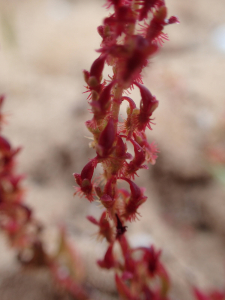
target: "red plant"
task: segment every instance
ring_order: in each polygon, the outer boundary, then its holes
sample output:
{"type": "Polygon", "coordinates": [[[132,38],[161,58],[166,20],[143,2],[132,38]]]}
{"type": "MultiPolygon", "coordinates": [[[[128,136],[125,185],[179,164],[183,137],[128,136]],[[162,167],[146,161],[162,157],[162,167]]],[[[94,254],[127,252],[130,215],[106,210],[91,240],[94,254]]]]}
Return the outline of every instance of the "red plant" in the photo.
{"type": "Polygon", "coordinates": [[[79,256],[71,246],[66,237],[64,229],[60,229],[59,234],[59,244],[56,253],[50,254],[46,251],[42,236],[43,226],[35,217],[31,208],[24,203],[24,190],[21,183],[24,176],[16,173],[16,162],[15,158],[21,148],[13,148],[8,140],[2,134],[2,126],[5,118],[2,112],[2,107],[4,100],[4,96],[0,96],[0,228],[5,234],[8,239],[10,244],[17,252],[17,257],[23,266],[36,267],[46,267],[60,286],[65,288],[68,292],[79,300],[88,300],[89,298],[83,288],[82,284],[84,277],[84,273],[79,256]],[[65,274],[61,273],[63,269],[65,274]]]}
{"type": "Polygon", "coordinates": [[[163,40],[167,39],[167,35],[163,33],[164,27],[170,24],[179,22],[176,17],[167,18],[167,9],[163,0],[143,0],[139,1],[131,0],[108,0],[106,6],[113,7],[114,11],[111,15],[103,20],[103,24],[97,28],[102,39],[101,48],[96,51],[101,54],[93,63],[89,71],[84,70],[84,75],[89,93],[88,99],[94,117],[86,122],[86,126],[93,135],[94,139],[92,146],[96,152],[96,156],[87,163],[80,174],[74,174],[77,185],[75,193],[82,195],[90,201],[99,200],[105,209],[99,221],[89,215],[88,220],[99,227],[99,236],[106,238],[109,244],[107,251],[103,259],[98,261],[100,268],[114,269],[116,273],[115,279],[119,295],[123,299],[152,299],[157,300],[168,299],[169,278],[160,260],[160,251],[156,251],[154,247],[146,248],[131,248],[125,235],[127,228],[126,223],[135,221],[140,216],[138,209],[147,199],[142,188],[138,187],[134,180],[141,168],[148,168],[146,163],[154,164],[157,157],[158,150],[154,142],[148,143],[145,130],[151,128],[153,114],[159,102],[143,84],[141,72],[151,58],[158,50],[163,40]],[[132,99],[123,94],[136,86],[140,93],[140,103],[138,108],[132,99]],[[119,123],[118,118],[121,104],[125,99],[128,103],[127,116],[123,123],[119,123]],[[97,164],[102,164],[103,169],[101,184],[94,184],[93,178],[97,164]],[[108,84],[103,78],[103,72],[105,63],[112,67],[113,73],[108,84]],[[119,259],[116,255],[114,247],[117,242],[120,246],[124,259],[119,259]],[[127,152],[127,143],[132,144],[134,151],[134,156],[127,152]],[[128,184],[129,190],[118,187],[118,181],[128,184]]]}
{"type": "MultiPolygon", "coordinates": [[[[159,102],[143,84],[141,72],[148,64],[149,59],[157,52],[159,48],[168,37],[163,31],[165,26],[171,24],[180,22],[176,17],[167,18],[167,10],[164,0],[107,0],[106,7],[113,7],[114,11],[111,15],[103,20],[103,24],[97,28],[102,40],[101,47],[96,51],[101,54],[93,63],[89,71],[84,70],[84,76],[89,94],[88,98],[94,118],[86,122],[86,126],[93,135],[94,139],[92,145],[97,155],[86,164],[80,174],[75,172],[74,176],[77,186],[74,193],[84,197],[89,201],[100,201],[104,209],[99,220],[89,215],[88,220],[98,227],[98,237],[107,239],[108,247],[103,258],[98,260],[97,264],[104,269],[114,269],[116,286],[121,299],[128,300],[169,300],[170,282],[169,277],[160,259],[161,251],[156,250],[154,246],[132,248],[129,244],[126,234],[128,230],[127,222],[133,222],[141,216],[138,211],[140,206],[148,200],[143,191],[134,181],[139,170],[148,168],[146,163],[154,164],[157,157],[158,150],[154,142],[149,143],[145,133],[146,129],[151,129],[153,113],[158,106],[159,102]],[[138,108],[132,99],[125,95],[135,87],[139,89],[141,99],[138,108]],[[119,123],[118,118],[121,104],[125,99],[128,103],[127,116],[123,123],[119,123]],[[113,75],[109,80],[103,80],[103,72],[105,64],[112,66],[113,75]],[[93,177],[98,164],[102,164],[103,172],[100,176],[102,180],[94,181],[93,177]],[[129,142],[134,150],[134,156],[127,152],[129,142]],[[128,189],[118,187],[119,181],[127,185],[128,189]],[[118,253],[118,245],[120,249],[120,257],[118,253]]],[[[60,231],[60,239],[57,251],[53,256],[47,253],[41,236],[42,226],[35,218],[32,211],[24,202],[24,191],[21,185],[23,176],[16,173],[15,166],[15,158],[20,149],[14,149],[6,138],[1,135],[4,118],[2,107],[4,96],[0,96],[0,227],[5,233],[13,247],[17,249],[19,261],[24,265],[34,266],[38,267],[43,266],[49,269],[57,282],[68,291],[75,299],[82,300],[90,299],[83,287],[84,275],[79,256],[70,245],[62,228],[60,231]]],[[[225,292],[212,291],[209,295],[195,288],[194,293],[196,300],[225,300],[225,292]]]]}

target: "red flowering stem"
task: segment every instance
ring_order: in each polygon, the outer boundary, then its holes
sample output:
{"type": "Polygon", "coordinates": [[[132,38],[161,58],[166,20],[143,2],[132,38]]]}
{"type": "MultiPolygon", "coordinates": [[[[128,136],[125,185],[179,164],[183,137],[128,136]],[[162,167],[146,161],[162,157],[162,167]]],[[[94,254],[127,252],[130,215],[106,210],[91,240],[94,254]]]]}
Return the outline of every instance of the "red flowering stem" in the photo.
{"type": "Polygon", "coordinates": [[[80,174],[73,174],[78,186],[75,191],[83,195],[90,201],[99,200],[105,209],[99,221],[89,215],[88,219],[99,228],[99,235],[107,239],[109,246],[103,259],[98,261],[99,266],[108,269],[114,268],[117,272],[116,282],[120,296],[124,299],[165,299],[168,284],[168,278],[159,260],[160,253],[155,251],[153,247],[149,249],[142,248],[136,249],[131,249],[124,234],[127,229],[126,222],[133,222],[139,215],[138,209],[147,199],[142,188],[138,187],[133,181],[140,168],[147,168],[146,163],[154,164],[157,157],[157,148],[153,143],[149,144],[144,131],[150,127],[152,114],[158,105],[158,101],[143,84],[141,71],[148,64],[148,60],[154,55],[167,37],[163,32],[165,26],[179,21],[176,17],[167,19],[167,9],[163,0],[107,0],[106,6],[114,9],[113,13],[103,20],[103,24],[98,27],[98,32],[102,38],[101,48],[96,51],[101,54],[93,63],[89,71],[84,71],[85,80],[90,93],[89,97],[93,118],[85,123],[87,127],[94,137],[92,145],[96,152],[96,157],[86,164],[80,174]],[[136,86],[140,93],[140,102],[137,106],[131,98],[124,95],[126,91],[136,86]],[[127,117],[123,123],[118,122],[120,107],[123,100],[128,101],[127,117]],[[97,164],[102,164],[103,170],[101,184],[94,183],[93,178],[97,164]],[[113,73],[108,84],[102,76],[105,63],[112,67],[113,73]],[[114,254],[114,244],[118,239],[124,258],[123,264],[114,254]],[[156,276],[162,284],[153,289],[150,283],[156,276]],[[132,144],[134,151],[134,157],[126,151],[128,141],[132,144]],[[118,187],[118,180],[129,185],[128,191],[118,187]],[[133,258],[134,252],[140,252],[139,259],[133,258]],[[141,34],[138,33],[139,27],[142,27],[141,34]]]}

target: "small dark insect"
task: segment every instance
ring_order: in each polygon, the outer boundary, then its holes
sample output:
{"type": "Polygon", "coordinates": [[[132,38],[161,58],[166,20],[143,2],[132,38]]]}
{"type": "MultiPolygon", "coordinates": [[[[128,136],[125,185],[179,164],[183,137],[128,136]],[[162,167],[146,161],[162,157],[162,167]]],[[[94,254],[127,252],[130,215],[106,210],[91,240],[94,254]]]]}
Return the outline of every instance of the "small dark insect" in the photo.
{"type": "Polygon", "coordinates": [[[117,225],[116,230],[117,228],[116,237],[117,238],[118,238],[122,235],[127,231],[127,226],[123,226],[123,225],[117,214],[115,214],[116,216],[117,221],[117,225]]]}

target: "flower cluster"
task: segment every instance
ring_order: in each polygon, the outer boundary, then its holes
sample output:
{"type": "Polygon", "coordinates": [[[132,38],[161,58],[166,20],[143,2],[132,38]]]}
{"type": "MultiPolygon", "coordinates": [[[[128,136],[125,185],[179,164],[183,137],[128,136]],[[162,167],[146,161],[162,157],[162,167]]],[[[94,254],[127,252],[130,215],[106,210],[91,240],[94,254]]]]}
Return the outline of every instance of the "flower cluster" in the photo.
{"type": "Polygon", "coordinates": [[[139,187],[134,181],[140,169],[148,169],[147,163],[154,164],[157,157],[158,150],[154,142],[149,143],[145,133],[146,129],[152,129],[152,116],[159,103],[155,96],[144,86],[141,75],[143,68],[147,66],[150,59],[168,37],[163,31],[165,26],[179,22],[176,17],[167,18],[167,9],[164,0],[108,0],[105,7],[113,9],[113,13],[103,20],[103,24],[98,27],[98,32],[102,38],[101,47],[97,51],[100,55],[93,63],[89,71],[84,70],[84,78],[87,85],[88,99],[93,117],[85,123],[94,138],[91,146],[97,155],[86,164],[80,174],[75,172],[74,176],[77,186],[74,193],[83,196],[90,201],[99,201],[104,208],[101,218],[97,221],[93,216],[88,216],[89,221],[98,226],[99,236],[105,238],[110,243],[103,260],[97,261],[100,267],[108,269],[114,268],[116,272],[115,278],[119,294],[122,299],[168,299],[167,294],[169,282],[166,272],[159,259],[160,255],[153,247],[131,249],[124,234],[127,230],[126,222],[136,221],[140,215],[137,209],[148,199],[144,194],[144,189],[139,187]],[[128,102],[127,115],[123,122],[119,122],[120,105],[124,101],[128,102]],[[128,96],[133,88],[139,89],[140,99],[139,106],[128,96]],[[112,67],[113,75],[106,79],[102,78],[105,64],[112,67]],[[100,176],[101,180],[97,181],[93,178],[97,164],[101,164],[103,171],[100,176]],[[123,258],[117,259],[114,244],[119,244],[123,258]],[[133,149],[133,155],[128,152],[128,143],[133,149]]]}
{"type": "Polygon", "coordinates": [[[167,295],[170,285],[169,278],[165,269],[159,259],[161,251],[156,251],[154,247],[152,246],[148,248],[146,247],[131,248],[124,234],[115,242],[110,244],[103,259],[97,262],[101,268],[109,269],[113,268],[117,270],[115,277],[116,284],[118,292],[122,299],[136,300],[143,299],[164,300],[169,299],[167,295]],[[117,256],[114,250],[114,243],[119,243],[122,253],[122,258],[117,256]]]}

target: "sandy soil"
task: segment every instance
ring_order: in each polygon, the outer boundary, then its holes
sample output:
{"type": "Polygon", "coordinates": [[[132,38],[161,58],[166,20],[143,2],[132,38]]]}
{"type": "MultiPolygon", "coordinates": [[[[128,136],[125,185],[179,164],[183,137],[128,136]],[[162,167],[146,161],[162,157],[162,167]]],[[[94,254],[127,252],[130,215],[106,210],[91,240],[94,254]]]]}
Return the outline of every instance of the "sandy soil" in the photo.
{"type": "MultiPolygon", "coordinates": [[[[217,177],[221,178],[206,154],[208,148],[224,143],[225,133],[224,119],[225,111],[224,99],[225,53],[221,50],[216,37],[218,30],[225,22],[224,11],[225,5],[223,0],[206,0],[190,1],[168,0],[169,14],[179,16],[181,23],[167,28],[170,39],[145,72],[145,83],[161,103],[155,114],[156,125],[149,134],[149,140],[155,140],[159,146],[160,152],[156,165],[140,173],[138,181],[142,186],[147,186],[148,201],[141,210],[142,219],[128,227],[130,241],[135,245],[148,245],[153,242],[159,248],[163,248],[163,259],[170,273],[173,284],[172,294],[173,299],[190,300],[193,284],[203,288],[224,287],[225,277],[225,246],[224,242],[225,230],[225,187],[217,177]]],[[[95,30],[106,14],[102,1],[74,0],[0,0],[1,47],[0,56],[0,92],[7,95],[5,110],[9,115],[9,123],[5,129],[5,134],[15,146],[22,145],[23,149],[19,157],[18,170],[28,175],[25,184],[27,190],[26,201],[35,211],[36,216],[46,225],[45,236],[50,251],[56,239],[58,225],[64,223],[72,242],[84,258],[87,271],[87,284],[91,291],[93,299],[117,299],[112,275],[101,271],[95,266],[96,259],[101,257],[105,250],[106,244],[97,242],[93,237],[95,229],[84,217],[89,214],[100,216],[99,206],[73,196],[73,172],[79,172],[87,160],[95,155],[88,147],[88,140],[84,137],[89,135],[83,123],[90,117],[83,85],[82,69],[88,69],[96,56],[94,50],[99,47],[100,38],[95,30]]],[[[46,299],[67,299],[64,294],[56,290],[49,276],[44,271],[32,272],[21,272],[15,260],[15,252],[8,248],[6,239],[1,236],[0,243],[0,300],[27,299],[33,300],[46,299]]]]}

